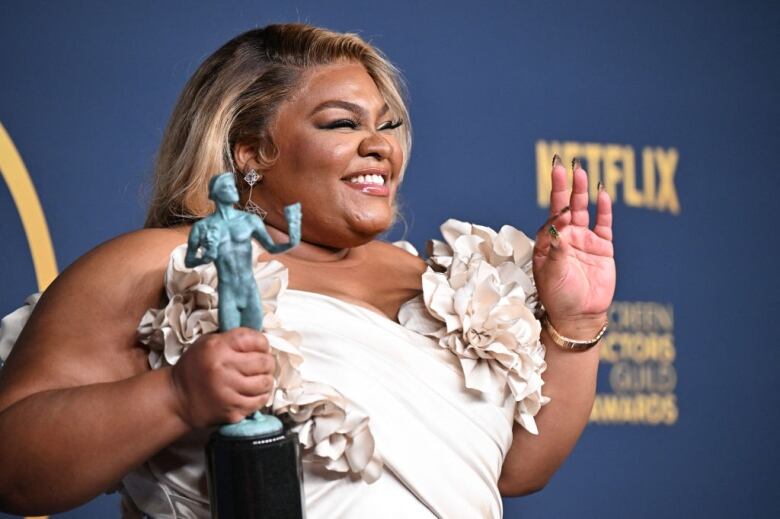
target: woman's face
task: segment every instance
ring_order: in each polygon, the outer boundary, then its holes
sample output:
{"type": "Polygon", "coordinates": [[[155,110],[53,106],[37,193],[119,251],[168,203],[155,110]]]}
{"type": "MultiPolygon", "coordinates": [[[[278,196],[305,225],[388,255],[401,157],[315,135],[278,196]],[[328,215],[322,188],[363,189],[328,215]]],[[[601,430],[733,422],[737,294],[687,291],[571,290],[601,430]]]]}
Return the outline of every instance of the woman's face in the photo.
{"type": "Polygon", "coordinates": [[[306,73],[299,91],[281,106],[271,132],[279,154],[273,165],[264,171],[264,179],[254,188],[253,199],[268,211],[266,223],[283,230],[287,229],[283,214],[283,206],[296,202],[302,203],[302,240],[332,248],[353,247],[367,242],[390,226],[403,158],[398,136],[396,115],[390,111],[372,79],[362,65],[350,62],[319,67],[306,73]]]}

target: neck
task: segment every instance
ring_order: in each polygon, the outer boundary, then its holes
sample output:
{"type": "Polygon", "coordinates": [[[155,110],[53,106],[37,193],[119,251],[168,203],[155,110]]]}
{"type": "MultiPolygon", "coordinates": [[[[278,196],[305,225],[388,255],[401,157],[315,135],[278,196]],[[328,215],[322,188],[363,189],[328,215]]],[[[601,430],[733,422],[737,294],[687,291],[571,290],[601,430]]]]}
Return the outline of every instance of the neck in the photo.
{"type": "MultiPolygon", "coordinates": [[[[327,247],[302,240],[299,245],[289,250],[284,255],[305,261],[316,262],[333,262],[345,259],[352,249],[348,248],[339,249],[327,247]]],[[[266,223],[266,229],[276,243],[282,243],[288,241],[289,237],[287,233],[266,223]]]]}
{"type": "Polygon", "coordinates": [[[216,211],[221,215],[223,219],[229,219],[233,217],[236,211],[231,204],[227,203],[216,202],[216,211]]]}

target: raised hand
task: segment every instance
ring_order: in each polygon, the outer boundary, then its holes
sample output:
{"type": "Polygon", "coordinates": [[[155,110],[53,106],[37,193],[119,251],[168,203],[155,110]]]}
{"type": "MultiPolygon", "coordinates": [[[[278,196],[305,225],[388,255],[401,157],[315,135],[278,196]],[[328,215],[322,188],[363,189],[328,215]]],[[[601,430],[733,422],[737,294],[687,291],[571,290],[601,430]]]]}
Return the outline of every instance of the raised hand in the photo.
{"type": "Polygon", "coordinates": [[[593,339],[606,320],[606,313],[614,295],[616,277],[612,239],[612,217],[610,196],[603,190],[599,189],[596,206],[596,220],[593,229],[589,229],[588,196],[588,176],[576,160],[573,166],[573,186],[570,193],[567,186],[566,171],[557,155],[553,162],[550,208],[551,216],[537,234],[533,259],[533,271],[540,299],[546,310],[552,325],[562,334],[572,339],[583,340],[593,339]]]}

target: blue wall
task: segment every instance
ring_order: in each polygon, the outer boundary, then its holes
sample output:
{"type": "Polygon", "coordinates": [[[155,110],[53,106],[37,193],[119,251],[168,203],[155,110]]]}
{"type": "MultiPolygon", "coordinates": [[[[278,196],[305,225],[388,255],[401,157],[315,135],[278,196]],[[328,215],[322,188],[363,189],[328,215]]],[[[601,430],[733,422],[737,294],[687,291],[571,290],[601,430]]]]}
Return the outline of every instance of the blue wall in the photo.
{"type": "MultiPolygon", "coordinates": [[[[546,172],[551,150],[585,155],[587,168],[605,180],[615,199],[615,241],[619,277],[612,335],[600,372],[598,408],[573,455],[541,494],[505,501],[507,518],[777,517],[779,396],[776,372],[780,364],[774,316],[780,311],[777,227],[780,62],[777,32],[780,10],[778,2],[568,2],[563,0],[510,2],[248,2],[55,2],[2,0],[0,4],[0,119],[26,164],[47,219],[60,270],[97,243],[141,225],[153,156],[179,90],[203,58],[236,33],[272,22],[299,21],[360,33],[381,47],[407,75],[416,140],[403,192],[409,239],[420,247],[448,216],[495,226],[510,222],[532,234],[546,217],[537,200],[538,169],[546,172]]],[[[6,185],[0,181],[0,314],[13,310],[37,286],[30,253],[17,210],[6,185]]],[[[105,497],[61,517],[118,517],[115,498],[105,497]]]]}

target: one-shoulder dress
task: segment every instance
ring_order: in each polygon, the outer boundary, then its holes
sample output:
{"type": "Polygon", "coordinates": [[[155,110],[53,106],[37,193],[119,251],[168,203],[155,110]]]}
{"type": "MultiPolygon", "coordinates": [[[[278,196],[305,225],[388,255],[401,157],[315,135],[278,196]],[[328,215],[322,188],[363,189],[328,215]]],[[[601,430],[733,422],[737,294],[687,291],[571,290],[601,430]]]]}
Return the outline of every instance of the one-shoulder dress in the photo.
{"type": "MultiPolygon", "coordinates": [[[[545,349],[539,339],[540,326],[533,313],[538,301],[531,271],[533,242],[515,228],[505,225],[500,231],[451,219],[442,226],[443,241],[431,241],[421,295],[402,305],[398,323],[369,309],[330,296],[287,288],[287,270],[279,261],[256,262],[254,271],[265,313],[264,330],[277,360],[276,385],[269,411],[280,416],[298,432],[301,445],[307,518],[407,518],[502,517],[502,502],[497,484],[512,438],[513,422],[537,434],[534,416],[549,399],[542,394],[545,349]]],[[[205,518],[210,516],[205,476],[204,446],[211,431],[202,429],[180,439],[122,478],[123,517],[205,518]]],[[[200,335],[217,330],[216,272],[212,264],[189,269],[184,266],[184,244],[172,252],[164,280],[168,298],[166,307],[147,311],[138,327],[139,338],[149,349],[149,363],[152,369],[172,365],[200,335]]],[[[0,359],[5,359],[37,300],[33,295],[25,306],[3,319],[0,329],[0,359]]]]}

